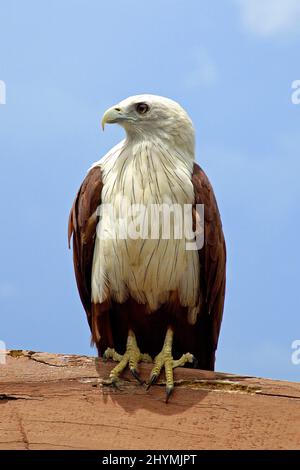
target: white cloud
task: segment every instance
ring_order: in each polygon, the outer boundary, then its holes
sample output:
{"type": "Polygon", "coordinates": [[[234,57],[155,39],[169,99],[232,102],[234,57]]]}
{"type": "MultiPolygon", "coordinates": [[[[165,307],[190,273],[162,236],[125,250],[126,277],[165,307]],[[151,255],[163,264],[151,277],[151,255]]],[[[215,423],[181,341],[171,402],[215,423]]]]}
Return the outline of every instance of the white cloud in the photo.
{"type": "Polygon", "coordinates": [[[186,85],[190,88],[196,88],[200,86],[209,86],[215,84],[217,80],[217,68],[215,63],[210,55],[207,50],[203,47],[202,47],[192,52],[191,57],[192,66],[188,73],[186,77],[186,85]]]}
{"type": "Polygon", "coordinates": [[[234,0],[239,5],[241,12],[241,17],[244,28],[254,34],[266,37],[273,36],[277,34],[288,33],[294,33],[299,28],[300,18],[300,0],[234,0]]]}

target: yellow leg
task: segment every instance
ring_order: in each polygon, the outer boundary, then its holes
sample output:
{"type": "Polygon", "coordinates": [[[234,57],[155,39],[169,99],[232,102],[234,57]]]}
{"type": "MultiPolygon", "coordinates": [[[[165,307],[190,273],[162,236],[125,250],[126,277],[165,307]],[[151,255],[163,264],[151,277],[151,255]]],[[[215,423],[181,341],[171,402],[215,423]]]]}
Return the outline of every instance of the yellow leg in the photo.
{"type": "Polygon", "coordinates": [[[111,371],[108,379],[103,381],[103,385],[113,385],[118,388],[117,384],[119,380],[119,376],[124,369],[128,366],[133,376],[142,384],[144,384],[140,377],[137,370],[139,362],[152,362],[151,357],[147,354],[142,354],[139,349],[136,340],[134,332],[131,330],[129,330],[128,334],[126,350],[124,355],[121,355],[111,348],[108,348],[105,352],[103,356],[104,360],[108,359],[112,359],[113,361],[120,362],[111,371]]]}
{"type": "Polygon", "coordinates": [[[172,329],[168,328],[162,350],[155,358],[154,363],[155,364],[151,372],[150,381],[149,381],[147,389],[158,380],[163,365],[165,369],[166,383],[166,404],[174,388],[173,369],[180,366],[184,366],[188,362],[192,363],[196,360],[193,355],[189,353],[183,354],[180,359],[176,360],[173,359],[172,352],[173,336],[174,334],[172,329]]]}

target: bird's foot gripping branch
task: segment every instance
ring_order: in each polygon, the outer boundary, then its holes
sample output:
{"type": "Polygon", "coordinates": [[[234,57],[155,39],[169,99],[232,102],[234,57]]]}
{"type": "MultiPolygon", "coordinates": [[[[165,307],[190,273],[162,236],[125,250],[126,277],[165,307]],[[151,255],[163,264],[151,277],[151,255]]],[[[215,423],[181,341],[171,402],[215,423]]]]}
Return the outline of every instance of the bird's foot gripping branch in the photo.
{"type": "Polygon", "coordinates": [[[157,381],[163,367],[165,368],[166,384],[166,404],[174,389],[173,369],[177,367],[183,366],[187,363],[195,363],[196,361],[193,355],[189,353],[183,354],[180,359],[174,361],[172,354],[173,331],[170,327],[167,331],[165,341],[162,350],[156,357],[154,362],[155,364],[151,372],[150,380],[147,389],[153,384],[157,381]]]}
{"type": "Polygon", "coordinates": [[[112,385],[117,388],[119,388],[119,377],[122,371],[128,366],[133,376],[139,381],[142,386],[143,382],[138,374],[138,362],[152,362],[150,355],[141,353],[138,347],[135,336],[134,332],[131,330],[129,330],[127,342],[126,352],[122,355],[121,355],[111,348],[108,348],[105,352],[103,356],[103,360],[111,359],[114,361],[118,362],[117,366],[110,372],[109,378],[103,381],[103,385],[112,385]]]}

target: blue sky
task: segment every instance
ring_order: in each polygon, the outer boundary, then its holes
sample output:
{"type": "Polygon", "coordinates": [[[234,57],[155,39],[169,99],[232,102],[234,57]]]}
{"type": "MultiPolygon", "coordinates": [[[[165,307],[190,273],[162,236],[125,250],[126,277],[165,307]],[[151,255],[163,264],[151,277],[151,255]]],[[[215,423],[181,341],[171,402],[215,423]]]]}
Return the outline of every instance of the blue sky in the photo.
{"type": "Polygon", "coordinates": [[[66,228],[69,209],[77,189],[89,166],[123,137],[122,129],[111,125],[104,134],[100,130],[100,119],[105,109],[128,96],[145,92],[164,95],[179,101],[189,112],[194,122],[197,135],[197,160],[207,172],[214,186],[222,216],[228,249],[228,288],[222,332],[217,357],[217,370],[295,380],[300,378],[300,367],[291,363],[291,343],[300,337],[299,269],[300,264],[299,243],[300,106],[291,103],[291,83],[299,78],[300,9],[298,0],[155,0],[149,2],[133,0],[107,2],[96,0],[0,0],[1,21],[0,36],[0,79],[6,83],[6,105],[0,105],[0,207],[2,218],[0,253],[0,339],[6,341],[7,347],[59,352],[95,354],[89,346],[89,331],[75,285],[71,255],[67,248],[66,228]]]}

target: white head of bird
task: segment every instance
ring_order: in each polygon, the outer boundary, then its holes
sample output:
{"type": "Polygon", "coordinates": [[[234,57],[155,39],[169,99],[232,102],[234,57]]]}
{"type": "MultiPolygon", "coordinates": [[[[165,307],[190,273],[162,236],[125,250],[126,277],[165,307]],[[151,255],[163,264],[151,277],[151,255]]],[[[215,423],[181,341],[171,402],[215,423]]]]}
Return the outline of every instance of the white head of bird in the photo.
{"type": "Polygon", "coordinates": [[[176,102],[168,98],[149,94],[131,96],[110,108],[103,114],[102,125],[103,131],[106,123],[117,123],[125,129],[127,136],[127,140],[134,141],[146,140],[150,143],[160,144],[170,150],[175,150],[183,155],[187,159],[194,160],[194,156],[195,140],[193,124],[187,112],[176,102]]]}

